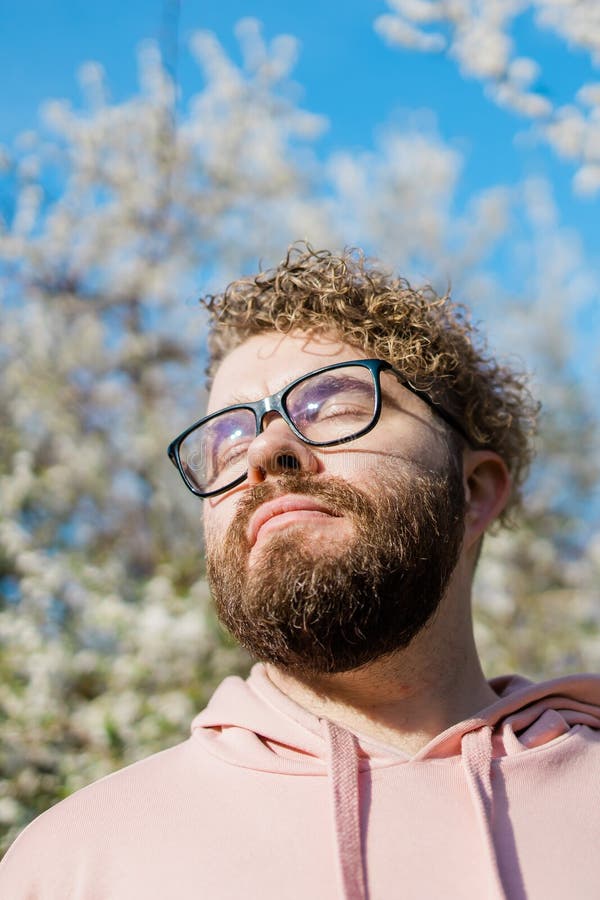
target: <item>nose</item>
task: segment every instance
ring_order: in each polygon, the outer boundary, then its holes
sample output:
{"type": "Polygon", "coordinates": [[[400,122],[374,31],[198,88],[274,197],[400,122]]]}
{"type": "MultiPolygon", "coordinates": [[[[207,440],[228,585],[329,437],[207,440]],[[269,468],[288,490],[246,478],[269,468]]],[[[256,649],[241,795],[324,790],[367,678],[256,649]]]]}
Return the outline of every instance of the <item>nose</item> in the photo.
{"type": "Polygon", "coordinates": [[[294,434],[280,415],[269,412],[263,421],[263,431],[250,443],[247,456],[248,472],[247,479],[250,484],[258,484],[265,481],[267,477],[293,471],[315,474],[319,468],[319,462],[311,447],[294,434]]]}

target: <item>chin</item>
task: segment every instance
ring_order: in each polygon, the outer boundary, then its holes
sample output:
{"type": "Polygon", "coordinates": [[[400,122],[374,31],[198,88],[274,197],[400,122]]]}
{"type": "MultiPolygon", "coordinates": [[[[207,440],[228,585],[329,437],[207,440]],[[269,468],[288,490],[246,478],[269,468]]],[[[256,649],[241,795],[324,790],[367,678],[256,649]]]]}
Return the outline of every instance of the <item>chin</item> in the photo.
{"type": "MultiPolygon", "coordinates": [[[[354,530],[348,520],[338,519],[333,519],[331,523],[324,523],[316,526],[312,523],[295,523],[274,530],[263,536],[259,535],[257,541],[249,551],[248,556],[248,567],[252,568],[260,560],[272,553],[276,553],[278,558],[283,549],[289,551],[295,549],[302,552],[303,557],[310,555],[315,559],[334,558],[340,555],[348,546],[354,536],[354,530]]],[[[273,564],[278,564],[276,559],[273,564]]]]}

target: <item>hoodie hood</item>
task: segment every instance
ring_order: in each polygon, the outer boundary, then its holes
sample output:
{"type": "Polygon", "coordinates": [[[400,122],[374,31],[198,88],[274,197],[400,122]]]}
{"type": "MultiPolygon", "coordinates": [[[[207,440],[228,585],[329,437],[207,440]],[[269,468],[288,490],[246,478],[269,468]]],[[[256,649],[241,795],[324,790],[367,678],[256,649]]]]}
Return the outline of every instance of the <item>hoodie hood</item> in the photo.
{"type": "Polygon", "coordinates": [[[216,691],[207,707],[192,721],[192,736],[203,744],[206,751],[235,766],[284,775],[326,775],[328,780],[337,858],[339,896],[345,900],[366,899],[366,876],[361,839],[359,775],[366,770],[460,756],[483,852],[488,860],[490,896],[499,900],[508,896],[501,875],[493,831],[494,807],[492,760],[533,750],[585,726],[600,731],[600,677],[592,675],[567,676],[536,685],[521,676],[501,676],[489,682],[499,699],[476,715],[446,729],[413,756],[315,716],[286,696],[270,681],[262,664],[255,664],[247,680],[229,676],[216,691]]]}
{"type": "MultiPolygon", "coordinates": [[[[326,721],[312,714],[281,692],[268,677],[264,665],[257,663],[247,679],[231,675],[221,683],[207,706],[192,722],[192,734],[206,745],[210,752],[232,764],[262,771],[305,774],[318,774],[326,764],[328,743],[326,721]]],[[[430,741],[412,757],[395,748],[354,732],[359,749],[361,767],[389,765],[408,760],[438,759],[462,754],[463,735],[486,728],[490,730],[494,757],[522,752],[542,745],[582,724],[600,730],[600,675],[572,675],[536,684],[518,674],[491,679],[489,683],[499,699],[477,714],[450,727],[430,741]]]]}

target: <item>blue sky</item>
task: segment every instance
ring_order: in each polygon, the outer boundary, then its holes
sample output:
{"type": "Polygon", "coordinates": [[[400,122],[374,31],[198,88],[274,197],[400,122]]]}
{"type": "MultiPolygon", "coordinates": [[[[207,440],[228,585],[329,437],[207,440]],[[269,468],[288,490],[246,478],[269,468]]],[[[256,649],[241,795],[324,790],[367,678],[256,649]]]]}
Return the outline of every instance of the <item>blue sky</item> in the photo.
{"type": "MultiPolygon", "coordinates": [[[[399,50],[386,45],[373,31],[374,17],[388,10],[383,0],[334,0],[328,3],[310,0],[288,5],[265,0],[227,0],[223,3],[202,3],[197,0],[182,0],[180,34],[183,43],[196,28],[213,29],[227,48],[235,52],[234,23],[244,16],[252,15],[263,21],[267,37],[290,32],[301,40],[301,54],[295,74],[308,108],[329,116],[332,126],[323,146],[369,146],[374,126],[405,110],[426,107],[435,109],[443,136],[461,141],[470,151],[468,176],[481,181],[497,181],[503,172],[509,181],[521,172],[540,167],[557,176],[547,151],[511,151],[516,121],[514,115],[495,109],[484,97],[479,84],[461,79],[454,65],[443,57],[399,50]]],[[[105,0],[100,5],[83,0],[0,0],[0,52],[5,90],[0,126],[0,138],[6,141],[18,131],[35,125],[37,108],[49,96],[77,98],[76,69],[90,58],[104,63],[115,99],[128,95],[136,86],[135,49],[145,37],[160,37],[163,14],[169,0],[105,0]]],[[[567,53],[556,38],[534,29],[527,17],[522,17],[517,34],[519,46],[543,58],[552,77],[545,87],[553,96],[565,99],[591,69],[584,53],[567,53]]],[[[184,90],[190,91],[199,77],[195,66],[184,48],[179,63],[184,90]]],[[[582,211],[593,204],[581,202],[582,211]]]]}
{"type": "MultiPolygon", "coordinates": [[[[552,182],[563,223],[579,231],[590,259],[600,250],[597,223],[599,200],[574,197],[569,183],[574,170],[569,163],[559,162],[547,148],[515,141],[515,135],[527,125],[513,114],[496,108],[485,96],[481,84],[461,78],[455,65],[442,56],[403,51],[386,45],[373,30],[375,16],[390,10],[382,0],[305,0],[300,4],[285,4],[271,0],[227,0],[221,3],[202,3],[197,0],[181,0],[179,75],[185,100],[200,85],[200,73],[185,46],[192,31],[202,28],[213,30],[231,54],[239,53],[233,31],[236,21],[251,14],[263,22],[267,38],[290,32],[300,39],[300,57],[294,76],[304,108],[326,115],[331,125],[317,146],[323,154],[338,148],[371,148],[376,130],[391,121],[400,122],[415,110],[432,109],[439,134],[466,155],[461,189],[465,197],[475,190],[498,183],[513,184],[526,174],[541,173],[552,182]]],[[[0,123],[0,141],[10,144],[17,133],[36,126],[39,105],[50,97],[68,97],[78,102],[77,68],[86,60],[99,60],[105,67],[113,98],[118,100],[136,91],[136,48],[144,38],[160,38],[164,15],[174,0],[105,0],[101,3],[71,0],[0,0],[0,52],[5,90],[0,123]]],[[[535,56],[544,64],[543,86],[549,95],[564,102],[593,71],[586,54],[570,52],[556,37],[535,29],[529,15],[519,18],[515,35],[520,51],[535,56]]]]}

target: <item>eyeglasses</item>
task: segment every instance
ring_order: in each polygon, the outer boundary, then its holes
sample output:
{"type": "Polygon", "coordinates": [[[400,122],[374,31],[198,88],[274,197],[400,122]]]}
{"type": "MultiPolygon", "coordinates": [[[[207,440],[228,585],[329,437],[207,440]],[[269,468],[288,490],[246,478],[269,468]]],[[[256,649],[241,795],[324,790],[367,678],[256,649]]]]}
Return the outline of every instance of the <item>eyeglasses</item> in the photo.
{"type": "Polygon", "coordinates": [[[261,400],[233,405],[204,417],[186,429],[168,446],[168,455],[179,471],[187,487],[195,494],[204,498],[218,495],[240,484],[247,476],[247,455],[250,444],[261,431],[265,414],[276,411],[297,437],[310,446],[327,447],[347,443],[364,435],[374,428],[380,418],[382,402],[381,375],[388,372],[404,387],[427,403],[437,415],[457,431],[470,443],[470,439],[461,424],[426,393],[416,388],[392,365],[380,359],[363,359],[330,365],[304,375],[293,381],[281,390],[261,400]]]}

